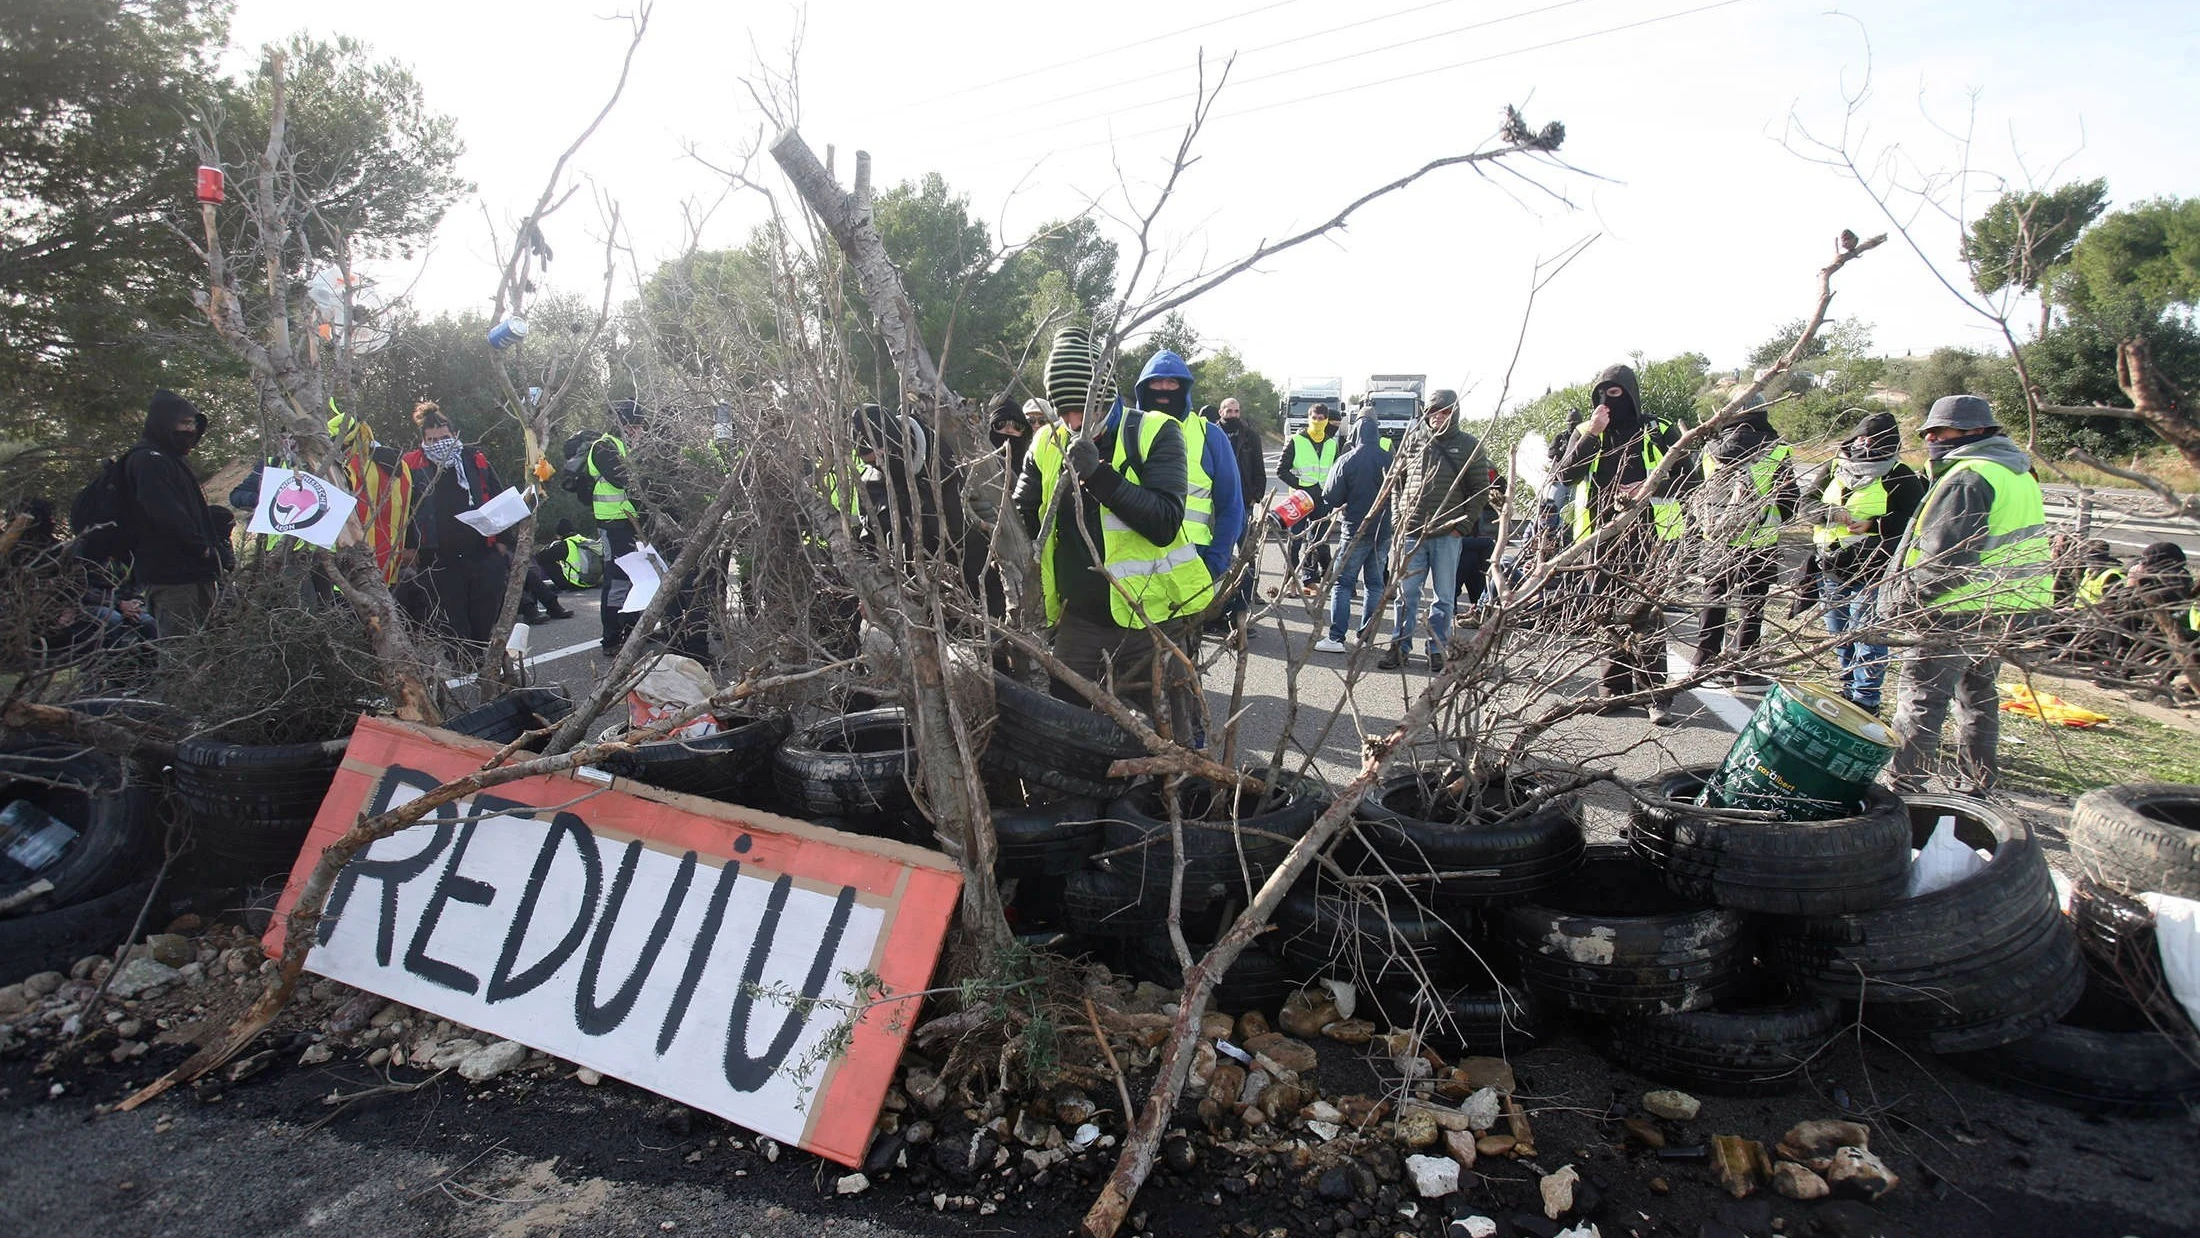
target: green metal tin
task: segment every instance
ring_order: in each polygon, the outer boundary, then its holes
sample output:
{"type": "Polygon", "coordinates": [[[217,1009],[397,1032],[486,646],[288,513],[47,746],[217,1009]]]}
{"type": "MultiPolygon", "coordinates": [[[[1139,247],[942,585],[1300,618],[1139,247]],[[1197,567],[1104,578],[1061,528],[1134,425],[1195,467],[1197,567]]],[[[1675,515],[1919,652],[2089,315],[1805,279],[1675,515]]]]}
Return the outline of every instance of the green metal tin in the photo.
{"type": "Polygon", "coordinates": [[[1859,810],[1865,789],[1891,758],[1895,739],[1887,726],[1834,691],[1816,684],[1784,681],[1773,685],[1705,789],[1703,802],[1710,806],[1771,811],[1788,820],[1826,820],[1852,815],[1859,810]]]}

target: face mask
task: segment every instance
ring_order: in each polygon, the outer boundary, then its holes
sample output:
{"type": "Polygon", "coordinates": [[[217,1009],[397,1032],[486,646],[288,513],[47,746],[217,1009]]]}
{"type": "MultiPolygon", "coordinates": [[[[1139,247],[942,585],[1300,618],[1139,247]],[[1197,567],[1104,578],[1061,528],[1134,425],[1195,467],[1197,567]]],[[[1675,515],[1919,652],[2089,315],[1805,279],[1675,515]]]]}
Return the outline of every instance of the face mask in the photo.
{"type": "Polygon", "coordinates": [[[432,463],[447,468],[458,465],[462,457],[464,444],[457,436],[452,435],[443,438],[425,441],[422,448],[424,456],[432,463]]]}
{"type": "Polygon", "coordinates": [[[1929,441],[1927,445],[1929,459],[1936,463],[1941,461],[1953,451],[1961,446],[1968,440],[1960,439],[1952,440],[1929,441]]]}
{"type": "Polygon", "coordinates": [[[1317,445],[1325,441],[1329,428],[1329,422],[1321,420],[1310,420],[1305,431],[1309,439],[1317,445]]]}
{"type": "Polygon", "coordinates": [[[1149,387],[1144,390],[1144,396],[1147,406],[1155,410],[1164,412],[1172,416],[1181,417],[1187,409],[1187,394],[1181,386],[1171,392],[1149,387]]]}
{"type": "Polygon", "coordinates": [[[196,429],[185,431],[178,431],[174,433],[173,438],[177,452],[181,454],[187,454],[196,447],[202,438],[201,432],[196,429]]]}

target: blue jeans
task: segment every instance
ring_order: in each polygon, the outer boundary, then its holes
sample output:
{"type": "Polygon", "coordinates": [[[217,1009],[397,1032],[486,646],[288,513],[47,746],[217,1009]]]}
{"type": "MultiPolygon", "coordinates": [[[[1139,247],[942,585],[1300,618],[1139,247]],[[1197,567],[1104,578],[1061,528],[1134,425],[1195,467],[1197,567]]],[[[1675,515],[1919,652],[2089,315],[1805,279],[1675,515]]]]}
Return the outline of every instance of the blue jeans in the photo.
{"type": "Polygon", "coordinates": [[[1458,534],[1415,540],[1409,544],[1400,581],[1394,624],[1394,641],[1408,650],[1418,623],[1423,585],[1427,584],[1431,593],[1428,611],[1428,624],[1432,653],[1442,653],[1450,637],[1452,600],[1457,590],[1457,577],[1464,541],[1458,534]]]}
{"type": "MultiPolygon", "coordinates": [[[[1888,646],[1858,640],[1840,645],[1837,650],[1845,695],[1852,701],[1869,709],[1880,706],[1888,654],[1888,646]]],[[[1868,627],[1872,622],[1876,588],[1875,584],[1843,582],[1829,574],[1821,576],[1821,596],[1826,605],[1825,623],[1829,633],[1836,635],[1868,627]]]]}
{"type": "Polygon", "coordinates": [[[1386,583],[1386,571],[1390,548],[1390,539],[1356,538],[1338,554],[1339,563],[1331,597],[1329,638],[1342,642],[1351,620],[1356,586],[1365,583],[1365,625],[1372,629],[1375,623],[1374,609],[1386,583]]]}

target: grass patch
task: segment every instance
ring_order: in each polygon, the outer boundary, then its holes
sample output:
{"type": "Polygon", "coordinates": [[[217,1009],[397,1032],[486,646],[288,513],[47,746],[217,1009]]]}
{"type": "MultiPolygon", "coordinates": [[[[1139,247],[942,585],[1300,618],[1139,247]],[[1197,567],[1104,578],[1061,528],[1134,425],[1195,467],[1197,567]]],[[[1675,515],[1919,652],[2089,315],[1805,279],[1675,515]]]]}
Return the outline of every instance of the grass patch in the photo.
{"type": "Polygon", "coordinates": [[[2053,727],[2004,712],[1998,758],[2000,784],[2006,788],[2073,796],[2110,784],[2138,781],[2200,783],[2200,729],[2171,725],[2126,713],[2097,700],[2086,705],[2115,718],[2111,723],[2087,729],[2053,727]]]}

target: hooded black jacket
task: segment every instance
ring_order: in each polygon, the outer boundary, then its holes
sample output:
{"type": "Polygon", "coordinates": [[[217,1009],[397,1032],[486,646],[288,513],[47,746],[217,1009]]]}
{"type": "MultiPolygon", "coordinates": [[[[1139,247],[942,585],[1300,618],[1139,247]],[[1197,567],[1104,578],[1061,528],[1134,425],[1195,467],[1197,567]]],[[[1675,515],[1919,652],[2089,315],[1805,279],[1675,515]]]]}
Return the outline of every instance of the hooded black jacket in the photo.
{"type": "MultiPolygon", "coordinates": [[[[1173,541],[1183,521],[1188,472],[1184,435],[1159,432],[1139,471],[1140,480],[1134,483],[1112,467],[1114,445],[1127,414],[1119,411],[1112,414],[1095,442],[1100,455],[1100,465],[1074,490],[1080,498],[1084,524],[1096,545],[1102,541],[1101,507],[1105,507],[1141,536],[1161,546],[1173,541]]],[[[1054,552],[1055,579],[1066,611],[1095,622],[1113,624],[1108,580],[1095,570],[1085,539],[1066,523],[1070,514],[1066,508],[1058,512],[1054,552]]],[[[1045,483],[1039,473],[1039,456],[1028,455],[1015,487],[1014,502],[1027,532],[1036,539],[1040,531],[1045,483]]]]}
{"type": "Polygon", "coordinates": [[[1219,419],[1217,423],[1222,427],[1232,446],[1238,466],[1242,498],[1247,511],[1251,511],[1266,494],[1269,482],[1264,451],[1258,432],[1241,414],[1237,419],[1219,419]]]}
{"type": "MultiPolygon", "coordinates": [[[[1601,372],[1591,387],[1592,402],[1601,402],[1601,393],[1608,385],[1619,384],[1628,394],[1628,409],[1615,409],[1603,435],[1569,434],[1557,468],[1557,476],[1569,487],[1585,479],[1590,481],[1592,517],[1600,526],[1622,502],[1617,489],[1643,481],[1650,473],[1644,462],[1644,438],[1647,433],[1653,445],[1669,452],[1680,437],[1678,427],[1655,424],[1641,411],[1638,376],[1629,365],[1614,365],[1601,372]]],[[[1657,498],[1677,498],[1689,487],[1688,471],[1677,466],[1669,472],[1657,498]]]]}
{"type": "MultiPolygon", "coordinates": [[[[215,523],[196,477],[174,439],[173,413],[149,413],[140,439],[125,458],[124,471],[138,521],[132,577],[139,586],[159,586],[212,582],[219,577],[226,538],[215,523]]],[[[204,413],[197,413],[197,424],[202,435],[209,422],[204,413]]]]}

